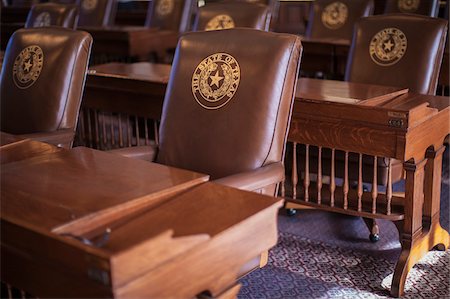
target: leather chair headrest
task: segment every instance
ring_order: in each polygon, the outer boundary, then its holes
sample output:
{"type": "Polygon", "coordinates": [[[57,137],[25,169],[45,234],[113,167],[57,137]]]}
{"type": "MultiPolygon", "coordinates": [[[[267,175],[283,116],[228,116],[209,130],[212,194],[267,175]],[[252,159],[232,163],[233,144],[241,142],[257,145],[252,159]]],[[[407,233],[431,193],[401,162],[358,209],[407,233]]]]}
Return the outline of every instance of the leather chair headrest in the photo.
{"type": "Polygon", "coordinates": [[[32,7],[28,15],[27,20],[25,24],[25,28],[45,27],[52,26],[58,26],[66,28],[76,29],[77,24],[78,20],[78,9],[76,5],[51,3],[43,3],[41,4],[37,4],[32,7]]]}

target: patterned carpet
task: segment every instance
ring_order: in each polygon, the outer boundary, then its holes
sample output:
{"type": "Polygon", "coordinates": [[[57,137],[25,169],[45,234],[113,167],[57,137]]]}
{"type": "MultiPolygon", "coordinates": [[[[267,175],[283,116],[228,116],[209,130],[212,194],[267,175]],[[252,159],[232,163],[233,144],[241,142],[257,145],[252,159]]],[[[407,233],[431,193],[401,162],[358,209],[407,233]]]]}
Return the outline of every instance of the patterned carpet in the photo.
{"type": "MultiPolygon", "coordinates": [[[[401,248],[398,238],[398,233],[394,224],[388,221],[379,221],[381,240],[372,244],[368,239],[368,230],[361,218],[311,210],[304,210],[289,218],[282,210],[279,216],[279,238],[277,246],[270,251],[268,266],[249,274],[240,281],[242,285],[239,298],[375,298],[388,298],[392,276],[401,248]]],[[[450,298],[450,249],[446,252],[431,251],[409,273],[403,298],[450,298]]],[[[444,155],[444,168],[441,197],[441,224],[448,231],[450,226],[449,181],[448,169],[449,155],[447,150],[444,155]]],[[[397,191],[403,188],[402,184],[395,186],[397,191]]]]}

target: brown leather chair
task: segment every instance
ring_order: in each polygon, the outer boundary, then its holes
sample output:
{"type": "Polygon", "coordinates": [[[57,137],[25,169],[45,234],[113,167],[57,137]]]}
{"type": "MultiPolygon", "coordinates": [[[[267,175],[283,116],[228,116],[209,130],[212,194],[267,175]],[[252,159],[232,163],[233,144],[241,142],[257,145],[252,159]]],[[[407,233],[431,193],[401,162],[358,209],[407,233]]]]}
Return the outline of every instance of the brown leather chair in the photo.
{"type": "Polygon", "coordinates": [[[269,7],[267,5],[247,3],[227,2],[229,3],[212,3],[199,8],[197,14],[193,30],[196,31],[206,30],[207,31],[212,30],[227,29],[239,27],[245,27],[268,31],[269,28],[271,15],[269,7]]]}
{"type": "Polygon", "coordinates": [[[192,14],[198,1],[188,0],[153,0],[148,8],[147,16],[145,26],[162,30],[169,30],[173,31],[184,32],[190,29],[192,14]]]}
{"type": "Polygon", "coordinates": [[[115,0],[77,0],[77,4],[79,9],[79,17],[78,26],[81,27],[95,26],[99,27],[106,26],[110,26],[114,24],[117,8],[117,4],[115,0]]]}
{"type": "Polygon", "coordinates": [[[354,37],[351,45],[345,78],[346,81],[392,86],[408,87],[410,91],[425,94],[435,94],[445,43],[447,24],[446,20],[411,14],[392,14],[390,15],[379,15],[361,19],[356,25],[354,37]]]}
{"type": "Polygon", "coordinates": [[[299,38],[293,35],[272,33],[251,29],[235,29],[187,33],[179,41],[165,97],[160,128],[160,142],[157,151],[150,147],[136,147],[117,150],[118,153],[145,159],[154,160],[159,163],[208,174],[220,183],[252,191],[259,190],[266,194],[275,195],[277,184],[284,178],[284,168],[282,163],[296,84],[301,50],[299,38]]]}
{"type": "Polygon", "coordinates": [[[15,32],[9,41],[5,54],[2,71],[0,77],[0,95],[1,131],[70,148],[72,143],[78,116],[92,42],[92,38],[88,33],[69,29],[53,27],[45,28],[21,29],[15,32]]]}
{"type": "Polygon", "coordinates": [[[41,4],[37,4],[32,7],[28,15],[27,20],[25,24],[25,28],[43,27],[52,26],[58,26],[67,28],[76,29],[77,24],[78,20],[78,9],[76,5],[68,5],[52,3],[45,3],[41,4]]]}
{"type": "Polygon", "coordinates": [[[374,6],[373,0],[316,0],[311,7],[308,24],[305,36],[309,38],[325,38],[344,39],[351,40],[353,32],[353,27],[355,23],[359,18],[371,15],[373,14],[374,6]]]}
{"type": "Polygon", "coordinates": [[[437,17],[439,9],[439,0],[387,0],[386,3],[384,12],[385,14],[398,13],[404,13],[419,14],[428,16],[433,17],[437,17]]]}

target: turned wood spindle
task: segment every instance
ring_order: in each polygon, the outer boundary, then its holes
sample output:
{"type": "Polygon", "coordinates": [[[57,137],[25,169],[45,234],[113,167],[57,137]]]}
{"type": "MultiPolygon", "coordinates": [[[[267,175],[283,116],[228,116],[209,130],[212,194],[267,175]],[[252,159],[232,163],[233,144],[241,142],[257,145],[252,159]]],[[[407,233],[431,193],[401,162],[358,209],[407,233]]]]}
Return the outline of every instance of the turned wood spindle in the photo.
{"type": "Polygon", "coordinates": [[[304,183],[303,181],[304,189],[304,199],[307,203],[309,200],[309,188],[310,182],[309,163],[309,146],[307,143],[305,146],[305,164],[304,183]]]}
{"type": "Polygon", "coordinates": [[[392,159],[389,158],[388,161],[388,169],[387,188],[386,193],[387,207],[386,212],[387,210],[387,215],[389,215],[391,214],[391,210],[392,192],[392,159]]]}
{"type": "Polygon", "coordinates": [[[130,122],[130,117],[127,113],[126,116],[126,123],[127,133],[127,137],[128,147],[131,147],[132,145],[132,128],[130,122]]]}
{"type": "Polygon", "coordinates": [[[293,152],[292,161],[292,173],[291,177],[292,183],[292,198],[295,199],[297,198],[297,186],[298,182],[297,163],[297,153],[296,149],[297,147],[297,143],[295,142],[293,142],[293,149],[292,154],[293,152]]]}
{"type": "Polygon", "coordinates": [[[135,116],[135,122],[136,138],[136,145],[139,146],[140,146],[140,137],[139,124],[139,120],[137,116],[135,116]]]}
{"type": "Polygon", "coordinates": [[[118,114],[118,118],[119,134],[119,147],[123,148],[123,138],[122,123],[122,119],[121,121],[122,115],[120,114],[118,114]]]}
{"type": "Polygon", "coordinates": [[[348,208],[348,197],[349,187],[348,168],[348,162],[349,152],[347,151],[345,151],[345,156],[344,175],[343,194],[344,197],[343,208],[346,209],[348,208]]]}
{"type": "Polygon", "coordinates": [[[84,109],[82,109],[80,110],[79,121],[79,132],[80,140],[82,141],[82,145],[86,145],[85,122],[84,117],[84,109]]]}
{"type": "Polygon", "coordinates": [[[358,206],[357,208],[360,213],[362,210],[362,202],[363,188],[363,184],[362,175],[363,177],[362,171],[363,155],[361,152],[359,155],[359,161],[358,180],[358,187],[357,191],[358,201],[358,206]]]}
{"type": "Polygon", "coordinates": [[[148,119],[146,118],[144,118],[144,127],[145,141],[145,145],[148,145],[149,143],[149,136],[148,123],[148,119]]]}
{"type": "Polygon", "coordinates": [[[377,156],[374,156],[374,160],[373,164],[374,166],[372,188],[372,193],[371,191],[372,197],[372,213],[375,214],[377,209],[377,198],[378,194],[377,181],[377,156]]]}
{"type": "Polygon", "coordinates": [[[115,139],[114,126],[114,119],[116,118],[114,118],[112,113],[109,113],[110,121],[111,140],[111,143],[114,147],[115,143],[115,139]]]}
{"type": "Polygon", "coordinates": [[[90,109],[87,109],[86,113],[87,115],[88,131],[88,135],[89,147],[93,148],[93,141],[92,126],[91,117],[91,113],[90,109]]]}
{"type": "Polygon", "coordinates": [[[321,195],[323,182],[322,181],[322,148],[320,145],[318,148],[318,162],[317,181],[317,203],[320,204],[321,204],[321,195]]]}
{"type": "Polygon", "coordinates": [[[12,287],[8,284],[6,284],[8,296],[9,299],[13,299],[12,292],[12,287]]]}
{"type": "Polygon", "coordinates": [[[106,130],[106,117],[104,113],[101,113],[102,125],[103,142],[105,148],[107,148],[108,142],[108,140],[106,130]]]}
{"type": "Polygon", "coordinates": [[[159,145],[159,138],[158,125],[157,120],[155,120],[153,121],[154,125],[154,131],[155,141],[156,145],[159,145]]]}
{"type": "Polygon", "coordinates": [[[96,110],[94,110],[94,120],[95,138],[95,147],[96,149],[100,149],[100,143],[99,130],[99,126],[98,111],[96,110]]]}
{"type": "Polygon", "coordinates": [[[335,191],[336,187],[335,178],[335,150],[336,149],[332,148],[331,155],[331,164],[330,183],[330,206],[333,207],[334,207],[335,197],[335,191]]]}

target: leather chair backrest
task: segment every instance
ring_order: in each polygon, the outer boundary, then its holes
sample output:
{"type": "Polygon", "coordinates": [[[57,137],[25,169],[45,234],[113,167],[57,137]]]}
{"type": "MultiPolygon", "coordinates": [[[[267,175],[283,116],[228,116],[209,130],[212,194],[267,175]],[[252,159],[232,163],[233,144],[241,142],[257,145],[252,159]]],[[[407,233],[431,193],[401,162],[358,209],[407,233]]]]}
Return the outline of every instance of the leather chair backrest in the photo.
{"type": "Polygon", "coordinates": [[[433,17],[437,17],[439,9],[439,0],[386,0],[385,8],[384,12],[385,14],[398,13],[404,13],[419,14],[428,16],[433,17]]]}
{"type": "Polygon", "coordinates": [[[48,27],[46,28],[20,29],[13,34],[8,43],[6,50],[0,77],[1,115],[1,131],[13,134],[24,134],[42,132],[51,132],[60,129],[75,129],[83,90],[92,41],[92,37],[88,33],[59,27],[48,27]]]}
{"type": "Polygon", "coordinates": [[[145,26],[153,28],[157,28],[161,30],[168,30],[182,32],[189,30],[191,23],[191,19],[194,8],[197,2],[192,0],[153,0],[149,6],[145,26]]]}
{"type": "Polygon", "coordinates": [[[347,64],[345,79],[353,82],[368,83],[391,86],[408,87],[410,91],[425,94],[435,94],[446,39],[447,25],[446,20],[411,14],[392,14],[390,15],[380,15],[364,18],[357,22],[347,64]]]}
{"type": "Polygon", "coordinates": [[[76,5],[65,4],[47,3],[43,3],[41,4],[37,4],[32,7],[29,13],[25,24],[25,28],[45,27],[50,26],[58,26],[67,28],[76,29],[77,24],[78,20],[78,9],[76,5]]]}
{"type": "Polygon", "coordinates": [[[193,29],[194,31],[227,29],[241,27],[252,28],[262,30],[268,30],[271,15],[269,7],[267,5],[246,3],[227,2],[229,3],[214,3],[208,4],[198,9],[198,11],[193,29]]]}
{"type": "Polygon", "coordinates": [[[306,33],[306,37],[313,38],[327,38],[351,40],[353,32],[353,28],[355,23],[359,18],[371,15],[373,14],[374,6],[373,0],[316,0],[311,6],[309,19],[306,33]]]}
{"type": "Polygon", "coordinates": [[[77,4],[79,8],[79,17],[78,26],[110,26],[114,24],[117,9],[117,5],[116,0],[77,0],[77,4]]]}
{"type": "Polygon", "coordinates": [[[160,131],[160,141],[157,162],[164,164],[209,174],[213,180],[240,172],[253,170],[265,165],[282,160],[295,90],[301,51],[300,38],[293,35],[268,32],[244,28],[187,33],[179,40],[164,101],[160,131]]]}

